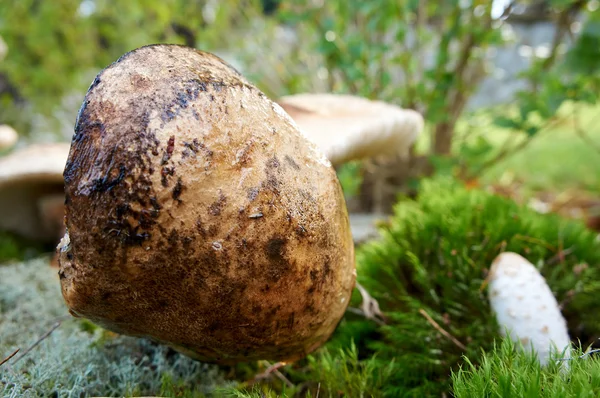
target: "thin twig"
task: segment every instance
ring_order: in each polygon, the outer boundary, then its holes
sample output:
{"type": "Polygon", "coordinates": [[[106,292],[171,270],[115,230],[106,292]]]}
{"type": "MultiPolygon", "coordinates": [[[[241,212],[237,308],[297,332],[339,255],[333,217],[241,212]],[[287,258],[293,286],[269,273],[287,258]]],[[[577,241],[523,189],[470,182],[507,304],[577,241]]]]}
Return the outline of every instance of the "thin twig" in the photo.
{"type": "Polygon", "coordinates": [[[552,265],[559,262],[563,263],[565,257],[573,252],[575,248],[573,247],[569,247],[571,248],[561,250],[557,252],[554,256],[547,261],[546,260],[546,265],[552,265]]]}
{"type": "Polygon", "coordinates": [[[270,377],[273,373],[290,388],[294,386],[292,382],[281,373],[278,369],[283,367],[288,364],[285,362],[278,362],[272,365],[267,361],[262,361],[268,365],[267,369],[263,372],[255,376],[250,382],[250,384],[253,384],[260,380],[270,377]]]}
{"type": "Polygon", "coordinates": [[[577,359],[582,359],[592,354],[600,352],[600,349],[595,349],[587,352],[582,355],[577,357],[564,358],[560,358],[557,360],[562,361],[567,361],[577,359]]]}
{"type": "Polygon", "coordinates": [[[419,308],[419,313],[439,332],[446,337],[452,341],[456,346],[465,351],[467,350],[466,346],[448,332],[441,327],[425,310],[421,308],[420,310],[419,308]]]}
{"type": "Polygon", "coordinates": [[[61,325],[61,322],[57,322],[52,325],[52,327],[45,333],[35,342],[18,357],[13,361],[13,364],[17,362],[24,357],[38,345],[45,339],[55,330],[61,325]]]}
{"type": "Polygon", "coordinates": [[[7,357],[1,361],[0,362],[0,366],[7,362],[19,352],[20,348],[17,348],[16,350],[7,357]]]}
{"type": "Polygon", "coordinates": [[[286,384],[288,388],[293,388],[294,386],[294,384],[278,370],[275,370],[274,373],[280,380],[286,384]]]}
{"type": "Polygon", "coordinates": [[[319,382],[317,387],[316,398],[319,398],[320,393],[321,383],[319,382]]]}
{"type": "Polygon", "coordinates": [[[519,234],[513,235],[513,239],[516,239],[524,241],[542,246],[558,254],[559,250],[559,249],[544,241],[544,240],[532,237],[519,234]]]}

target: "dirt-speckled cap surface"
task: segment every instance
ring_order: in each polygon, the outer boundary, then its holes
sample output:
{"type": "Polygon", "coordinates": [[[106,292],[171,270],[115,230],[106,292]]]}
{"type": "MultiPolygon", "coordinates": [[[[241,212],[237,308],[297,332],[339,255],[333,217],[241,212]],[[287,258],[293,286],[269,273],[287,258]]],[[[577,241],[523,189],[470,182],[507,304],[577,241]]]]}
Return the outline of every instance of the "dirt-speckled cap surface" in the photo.
{"type": "Polygon", "coordinates": [[[179,46],[158,45],[140,48],[123,56],[96,77],[80,110],[65,171],[67,234],[59,247],[63,296],[72,313],[89,319],[116,332],[153,338],[202,360],[226,363],[259,359],[296,360],[318,347],[330,336],[347,307],[355,278],[352,238],[343,196],[336,175],[328,161],[304,138],[288,115],[234,70],[214,55],[179,46]]]}

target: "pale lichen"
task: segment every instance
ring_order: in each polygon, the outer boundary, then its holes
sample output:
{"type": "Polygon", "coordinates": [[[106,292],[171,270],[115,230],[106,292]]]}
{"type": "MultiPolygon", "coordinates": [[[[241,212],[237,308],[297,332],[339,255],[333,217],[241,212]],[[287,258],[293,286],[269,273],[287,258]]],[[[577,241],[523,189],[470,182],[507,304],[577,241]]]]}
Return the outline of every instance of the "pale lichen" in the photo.
{"type": "Polygon", "coordinates": [[[51,267],[48,260],[43,258],[27,262],[0,266],[0,361],[20,347],[20,352],[0,368],[0,396],[17,397],[55,396],[59,397],[104,396],[159,395],[165,375],[187,390],[205,393],[232,383],[226,381],[217,366],[200,363],[146,340],[115,335],[70,317],[60,293],[60,285],[56,269],[51,267]],[[38,345],[23,357],[19,357],[58,321],[61,325],[38,345]]]}

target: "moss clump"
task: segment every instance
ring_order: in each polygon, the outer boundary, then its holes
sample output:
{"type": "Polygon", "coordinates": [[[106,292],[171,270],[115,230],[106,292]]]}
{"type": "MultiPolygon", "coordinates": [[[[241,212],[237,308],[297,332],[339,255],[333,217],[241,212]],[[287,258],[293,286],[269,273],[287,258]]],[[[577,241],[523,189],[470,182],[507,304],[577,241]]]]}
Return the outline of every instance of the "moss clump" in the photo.
{"type": "Polygon", "coordinates": [[[277,385],[258,385],[248,389],[232,390],[228,392],[231,396],[251,398],[256,397],[273,396],[294,397],[298,396],[307,397],[315,396],[326,397],[383,397],[385,383],[389,378],[393,368],[392,363],[382,366],[374,357],[367,359],[359,360],[357,347],[351,342],[348,347],[337,349],[324,349],[291,367],[285,370],[289,381],[293,381],[292,385],[288,385],[282,389],[277,385]]]}
{"type": "Polygon", "coordinates": [[[577,358],[582,355],[581,350],[572,353],[573,360],[569,361],[568,367],[564,367],[560,362],[554,362],[546,367],[541,367],[535,357],[529,353],[517,349],[510,340],[506,339],[498,346],[494,346],[491,352],[484,354],[479,366],[475,366],[469,359],[465,358],[465,365],[452,375],[454,396],[458,398],[503,397],[553,397],[592,397],[600,395],[600,361],[595,357],[577,358]]]}
{"type": "MultiPolygon", "coordinates": [[[[380,325],[348,312],[326,347],[308,358],[286,367],[259,385],[251,386],[249,382],[260,369],[255,363],[226,368],[202,364],[144,340],[115,335],[78,320],[66,321],[26,357],[8,368],[6,363],[0,370],[0,395],[62,396],[71,395],[155,395],[189,397],[212,396],[255,397],[435,396],[450,392],[454,372],[454,393],[458,396],[501,396],[509,380],[517,382],[513,396],[533,395],[538,385],[561,394],[558,375],[552,366],[540,371],[531,360],[506,348],[494,349],[494,342],[500,335],[482,285],[492,260],[502,251],[513,251],[523,255],[540,269],[562,305],[572,339],[588,346],[600,336],[600,319],[593,316],[600,293],[600,241],[581,224],[550,215],[540,215],[508,200],[479,191],[468,190],[452,181],[437,180],[423,183],[418,198],[399,202],[394,216],[382,230],[381,239],[358,249],[358,280],[379,302],[387,317],[387,325],[380,325]],[[540,383],[528,390],[517,390],[533,379],[540,373],[540,383]],[[517,379],[520,368],[531,378],[517,379]],[[482,358],[481,349],[491,352],[482,358]],[[508,364],[517,368],[513,373],[508,364]]],[[[58,318],[67,315],[56,274],[43,260],[0,267],[0,356],[6,356],[18,347],[27,348],[58,318]]],[[[573,393],[597,367],[595,363],[572,377],[573,393]]],[[[356,291],[351,304],[356,307],[360,299],[356,291]]],[[[590,378],[589,388],[594,392],[595,381],[590,378]]]]}
{"type": "Polygon", "coordinates": [[[498,328],[482,286],[492,260],[502,251],[513,251],[521,254],[538,267],[562,306],[572,338],[588,345],[600,335],[600,318],[588,315],[595,312],[600,291],[600,245],[595,235],[581,224],[550,215],[540,215],[509,200],[475,190],[468,190],[451,180],[424,181],[417,200],[402,201],[395,207],[395,215],[382,231],[382,238],[363,247],[357,252],[358,279],[379,302],[388,319],[388,324],[380,327],[347,315],[330,344],[345,345],[350,337],[359,343],[363,357],[375,353],[380,364],[387,365],[393,359],[393,370],[383,389],[388,396],[437,396],[450,390],[450,374],[463,362],[462,357],[477,358],[482,348],[489,350],[498,334],[498,328]]]}

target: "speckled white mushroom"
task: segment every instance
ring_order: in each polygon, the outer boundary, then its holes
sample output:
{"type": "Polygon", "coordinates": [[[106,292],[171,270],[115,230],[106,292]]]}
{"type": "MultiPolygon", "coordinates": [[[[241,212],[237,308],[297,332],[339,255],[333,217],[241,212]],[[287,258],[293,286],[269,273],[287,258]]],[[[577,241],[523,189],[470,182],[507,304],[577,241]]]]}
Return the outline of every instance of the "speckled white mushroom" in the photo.
{"type": "Polygon", "coordinates": [[[11,148],[15,145],[18,140],[18,135],[15,130],[11,127],[7,125],[0,125],[0,152],[7,150],[11,148]]]}
{"type": "Polygon", "coordinates": [[[525,349],[533,348],[536,353],[541,364],[546,366],[553,350],[559,355],[565,350],[565,357],[569,357],[570,347],[570,341],[565,320],[562,315],[555,297],[543,277],[533,265],[520,255],[510,252],[500,254],[493,262],[488,279],[489,283],[489,300],[503,334],[508,333],[513,341],[520,342],[525,349]]]}
{"type": "Polygon", "coordinates": [[[384,155],[398,155],[405,156],[423,128],[423,117],[417,112],[380,101],[374,101],[355,96],[328,94],[309,94],[305,93],[282,97],[277,102],[292,117],[303,133],[321,149],[335,167],[348,161],[364,159],[384,155]]]}
{"type": "Polygon", "coordinates": [[[63,171],[70,147],[69,143],[60,143],[56,144],[39,144],[15,151],[7,156],[0,158],[0,230],[13,232],[30,239],[51,242],[57,242],[62,234],[64,207],[64,192],[63,171]]]}

